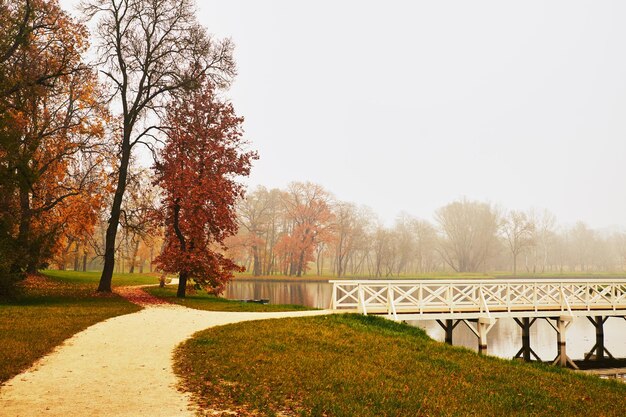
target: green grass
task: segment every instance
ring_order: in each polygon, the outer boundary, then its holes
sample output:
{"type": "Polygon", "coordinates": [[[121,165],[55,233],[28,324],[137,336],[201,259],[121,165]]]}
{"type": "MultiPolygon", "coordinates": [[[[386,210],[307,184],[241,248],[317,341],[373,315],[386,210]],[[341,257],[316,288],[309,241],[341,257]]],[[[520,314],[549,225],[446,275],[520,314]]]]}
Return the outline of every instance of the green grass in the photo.
{"type": "Polygon", "coordinates": [[[311,308],[299,305],[283,304],[268,304],[246,303],[214,296],[198,290],[195,294],[189,294],[184,298],[176,298],[176,286],[166,286],[165,288],[155,287],[148,287],[143,290],[154,296],[164,299],[169,302],[181,305],[187,307],[201,310],[214,311],[251,312],[269,312],[288,311],[311,310],[311,308]]]}
{"type": "MultiPolygon", "coordinates": [[[[57,278],[64,282],[76,284],[92,284],[96,289],[101,275],[101,271],[94,271],[80,272],[76,271],[46,270],[46,271],[41,272],[47,276],[57,278]]],[[[128,273],[113,273],[112,286],[128,286],[135,285],[158,284],[159,274],[155,273],[145,273],[141,274],[137,273],[132,274],[128,273]]]]}
{"type": "Polygon", "coordinates": [[[449,346],[432,340],[420,329],[369,316],[349,315],[326,316],[249,322],[213,328],[199,333],[178,347],[175,356],[175,370],[183,380],[183,386],[203,408],[238,411],[239,415],[356,416],[623,416],[626,409],[626,384],[601,379],[539,364],[529,364],[482,356],[463,348],[449,346]]]}
{"type": "MultiPolygon", "coordinates": [[[[95,290],[99,273],[78,273],[63,271],[46,271],[47,279],[43,277],[28,279],[24,288],[15,299],[8,301],[0,301],[0,384],[27,368],[35,361],[51,351],[55,347],[74,334],[96,323],[108,318],[137,311],[141,308],[114,294],[96,294],[95,290]]],[[[114,283],[130,282],[133,280],[124,276],[120,277],[114,275],[114,283]]]]}

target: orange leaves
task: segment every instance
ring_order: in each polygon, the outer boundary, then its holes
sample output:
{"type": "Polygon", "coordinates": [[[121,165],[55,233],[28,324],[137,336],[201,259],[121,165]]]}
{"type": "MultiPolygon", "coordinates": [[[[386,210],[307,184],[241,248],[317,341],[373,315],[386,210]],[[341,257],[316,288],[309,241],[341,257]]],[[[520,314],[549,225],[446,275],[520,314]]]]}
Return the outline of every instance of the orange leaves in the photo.
{"type": "Polygon", "coordinates": [[[282,255],[284,265],[286,261],[290,264],[288,274],[300,276],[306,271],[308,262],[314,259],[313,254],[317,244],[331,237],[329,231],[333,217],[330,207],[331,195],[319,185],[311,183],[291,183],[283,199],[283,203],[286,209],[287,217],[292,224],[291,233],[287,236],[283,236],[279,243],[277,251],[282,255]]]}
{"type": "MultiPolygon", "coordinates": [[[[0,113],[6,130],[0,131],[0,167],[3,180],[0,184],[2,193],[7,197],[8,210],[13,212],[18,233],[10,236],[24,252],[19,262],[28,262],[31,269],[48,260],[58,249],[59,243],[69,235],[75,236],[90,233],[97,211],[103,203],[101,195],[102,169],[97,155],[108,116],[99,92],[96,74],[82,62],[82,54],[86,51],[88,34],[86,28],[60,9],[57,1],[32,0],[22,39],[17,44],[15,53],[2,55],[6,58],[0,62],[0,113]]],[[[19,6],[12,11],[18,16],[24,13],[19,6]]]]}

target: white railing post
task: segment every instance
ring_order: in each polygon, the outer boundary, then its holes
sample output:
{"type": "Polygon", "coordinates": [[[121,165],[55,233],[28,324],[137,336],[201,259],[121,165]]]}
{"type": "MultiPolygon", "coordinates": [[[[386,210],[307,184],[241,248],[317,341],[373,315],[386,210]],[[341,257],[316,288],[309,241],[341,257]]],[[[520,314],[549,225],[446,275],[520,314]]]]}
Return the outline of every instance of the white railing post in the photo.
{"type": "Polygon", "coordinates": [[[562,307],[561,306],[562,311],[564,311],[563,307],[566,307],[567,311],[571,317],[572,313],[571,308],[568,300],[565,294],[565,292],[562,284],[561,282],[560,290],[562,302],[561,301],[562,307]]]}
{"type": "Polygon", "coordinates": [[[337,308],[337,286],[338,284],[337,283],[333,283],[332,295],[331,302],[331,310],[336,310],[337,308]]]}
{"type": "Polygon", "coordinates": [[[365,303],[363,286],[362,285],[360,282],[358,285],[358,294],[361,306],[361,311],[363,315],[367,315],[367,311],[365,303]]]}
{"type": "Polygon", "coordinates": [[[616,309],[616,297],[617,299],[616,290],[616,284],[612,283],[614,284],[611,284],[612,301],[612,305],[614,312],[616,309]]]}
{"type": "Polygon", "coordinates": [[[418,295],[419,311],[420,314],[423,314],[423,285],[421,282],[419,285],[418,295]]]}
{"type": "Polygon", "coordinates": [[[388,303],[390,304],[391,312],[392,315],[395,321],[398,321],[398,318],[395,305],[395,292],[392,285],[390,284],[389,283],[388,292],[388,303]]]}

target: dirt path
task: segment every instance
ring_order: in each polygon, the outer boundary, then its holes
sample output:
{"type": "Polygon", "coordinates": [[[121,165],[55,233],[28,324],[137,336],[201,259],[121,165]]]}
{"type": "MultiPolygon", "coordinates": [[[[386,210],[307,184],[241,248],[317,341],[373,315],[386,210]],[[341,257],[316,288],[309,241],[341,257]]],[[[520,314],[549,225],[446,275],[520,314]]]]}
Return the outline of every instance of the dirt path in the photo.
{"type": "Polygon", "coordinates": [[[164,303],[136,288],[120,288],[119,292],[131,300],[146,307],[142,311],[109,319],[92,326],[69,339],[52,353],[36,363],[32,368],[6,382],[0,389],[0,416],[122,416],[127,417],[152,416],[194,416],[188,397],[176,390],[176,378],[173,372],[171,359],[173,348],[197,331],[214,326],[250,320],[319,315],[325,311],[258,313],[207,312],[164,303]]]}

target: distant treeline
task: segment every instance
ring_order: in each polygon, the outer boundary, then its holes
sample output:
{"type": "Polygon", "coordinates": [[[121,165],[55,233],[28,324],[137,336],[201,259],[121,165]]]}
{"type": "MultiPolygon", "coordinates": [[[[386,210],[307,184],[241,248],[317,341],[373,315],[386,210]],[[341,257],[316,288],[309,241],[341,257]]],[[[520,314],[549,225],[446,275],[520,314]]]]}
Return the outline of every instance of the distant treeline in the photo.
{"type": "Polygon", "coordinates": [[[516,273],[586,273],[623,271],[626,257],[626,233],[617,230],[610,232],[593,230],[581,221],[569,228],[559,225],[555,216],[547,210],[522,212],[502,209],[491,204],[463,199],[441,207],[434,214],[435,223],[405,214],[399,215],[392,227],[385,227],[371,209],[336,199],[320,185],[309,183],[292,183],[285,190],[260,187],[250,192],[238,207],[239,233],[228,241],[229,253],[254,276],[279,274],[298,276],[305,274],[384,277],[441,272],[483,272],[496,271],[516,273]]]}

